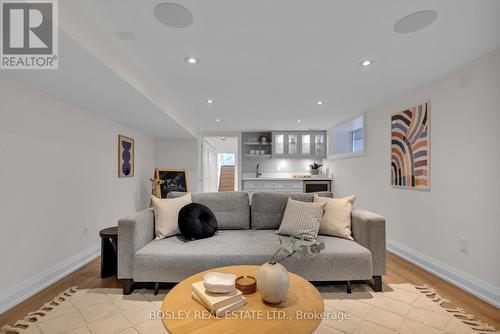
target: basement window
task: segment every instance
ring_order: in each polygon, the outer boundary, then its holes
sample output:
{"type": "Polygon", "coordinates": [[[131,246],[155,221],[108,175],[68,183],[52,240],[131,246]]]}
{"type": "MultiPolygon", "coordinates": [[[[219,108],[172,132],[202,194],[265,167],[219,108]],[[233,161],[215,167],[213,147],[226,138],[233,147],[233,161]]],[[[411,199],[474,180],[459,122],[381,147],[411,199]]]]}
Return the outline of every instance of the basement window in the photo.
{"type": "Polygon", "coordinates": [[[351,132],[352,136],[352,152],[358,152],[363,151],[364,147],[364,130],[362,127],[351,132]]]}
{"type": "Polygon", "coordinates": [[[340,123],[329,130],[328,131],[328,159],[335,160],[335,159],[346,158],[364,155],[365,145],[364,120],[364,115],[360,115],[340,123]]]}

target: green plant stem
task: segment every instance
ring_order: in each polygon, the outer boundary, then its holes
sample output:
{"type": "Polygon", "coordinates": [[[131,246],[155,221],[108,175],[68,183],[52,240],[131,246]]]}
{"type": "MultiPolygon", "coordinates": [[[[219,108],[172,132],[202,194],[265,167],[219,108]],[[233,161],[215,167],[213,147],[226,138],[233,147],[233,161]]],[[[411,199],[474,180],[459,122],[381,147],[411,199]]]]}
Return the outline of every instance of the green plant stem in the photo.
{"type": "Polygon", "coordinates": [[[268,262],[273,262],[274,259],[277,254],[281,251],[281,247],[279,247],[272,257],[270,261],[268,262]]]}
{"type": "MultiPolygon", "coordinates": [[[[293,251],[293,252],[289,254],[285,257],[279,260],[278,260],[274,262],[278,263],[292,256],[297,252],[295,251],[293,251]]],[[[274,256],[273,257],[274,259],[274,256]]]]}

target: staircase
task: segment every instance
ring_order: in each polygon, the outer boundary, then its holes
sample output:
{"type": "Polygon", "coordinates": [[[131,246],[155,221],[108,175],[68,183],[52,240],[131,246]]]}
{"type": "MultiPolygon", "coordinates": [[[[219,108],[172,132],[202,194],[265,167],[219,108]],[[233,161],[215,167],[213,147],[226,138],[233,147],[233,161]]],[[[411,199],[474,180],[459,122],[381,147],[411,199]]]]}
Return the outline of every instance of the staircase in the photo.
{"type": "Polygon", "coordinates": [[[219,192],[223,192],[234,191],[235,173],[235,166],[223,165],[221,168],[219,182],[219,186],[218,190],[219,192]]]}

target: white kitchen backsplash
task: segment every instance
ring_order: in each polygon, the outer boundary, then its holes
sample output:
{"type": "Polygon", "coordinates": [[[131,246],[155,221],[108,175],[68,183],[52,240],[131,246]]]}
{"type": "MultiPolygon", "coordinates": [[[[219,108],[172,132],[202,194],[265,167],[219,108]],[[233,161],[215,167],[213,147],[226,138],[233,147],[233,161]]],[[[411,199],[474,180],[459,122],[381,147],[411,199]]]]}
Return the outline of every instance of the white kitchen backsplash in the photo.
{"type": "MultiPolygon", "coordinates": [[[[260,164],[259,170],[263,177],[268,177],[272,178],[279,177],[287,178],[296,175],[310,175],[310,165],[314,162],[322,163],[327,163],[327,161],[323,161],[308,159],[251,159],[251,160],[243,162],[243,177],[255,177],[257,163],[260,164]]],[[[328,166],[320,167],[320,176],[331,176],[328,166]]]]}

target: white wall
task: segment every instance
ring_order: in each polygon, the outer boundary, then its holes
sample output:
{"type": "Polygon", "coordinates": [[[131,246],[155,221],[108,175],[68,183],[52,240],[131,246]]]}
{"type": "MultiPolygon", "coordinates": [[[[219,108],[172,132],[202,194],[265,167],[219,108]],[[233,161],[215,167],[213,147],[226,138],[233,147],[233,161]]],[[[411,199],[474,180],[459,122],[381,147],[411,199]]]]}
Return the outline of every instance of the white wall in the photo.
{"type": "MultiPolygon", "coordinates": [[[[191,192],[195,192],[199,191],[198,173],[199,167],[199,162],[198,139],[169,139],[167,140],[156,140],[155,147],[156,167],[167,169],[186,169],[188,184],[188,190],[191,192]]],[[[153,172],[151,171],[151,177],[153,172]]]]}
{"type": "Polygon", "coordinates": [[[389,247],[412,260],[495,304],[500,305],[500,132],[500,48],[494,52],[444,77],[367,112],[365,117],[366,155],[361,157],[330,161],[334,174],[334,191],[340,195],[356,194],[357,198],[356,206],[372,210],[386,216],[389,247]],[[390,114],[427,100],[431,102],[431,191],[422,191],[395,189],[390,186],[390,114]],[[459,252],[459,238],[469,238],[469,255],[459,252]]]}
{"type": "Polygon", "coordinates": [[[80,109],[10,80],[0,79],[0,253],[3,274],[0,278],[0,313],[13,302],[25,296],[26,291],[32,292],[73,266],[96,255],[99,249],[99,230],[116,224],[119,218],[146,207],[150,190],[149,178],[154,168],[154,140],[150,137],[80,109]],[[135,139],[135,178],[117,178],[117,137],[119,133],[135,139]],[[84,233],[84,224],[88,225],[88,233],[84,233]]]}

